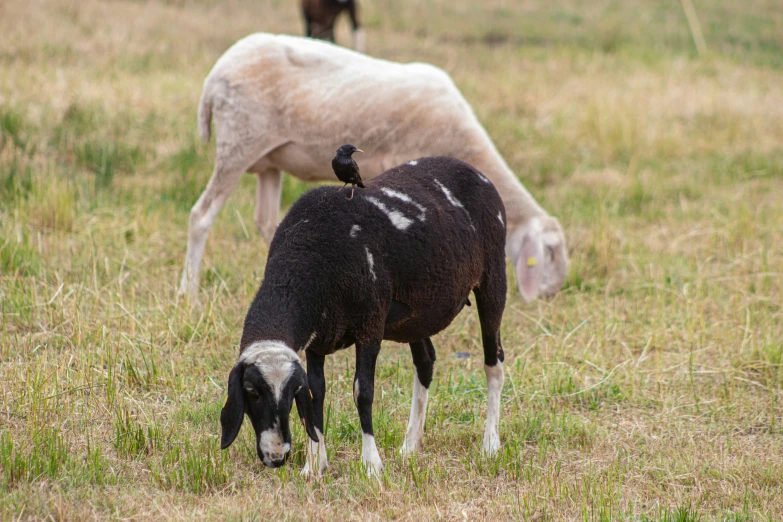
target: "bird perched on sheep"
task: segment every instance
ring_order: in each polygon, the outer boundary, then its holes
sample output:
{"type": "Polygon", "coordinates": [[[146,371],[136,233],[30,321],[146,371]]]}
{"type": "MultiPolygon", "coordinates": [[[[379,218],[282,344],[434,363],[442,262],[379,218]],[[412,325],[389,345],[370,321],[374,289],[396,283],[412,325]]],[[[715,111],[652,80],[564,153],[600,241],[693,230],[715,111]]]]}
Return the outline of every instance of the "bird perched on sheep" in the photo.
{"type": "Polygon", "coordinates": [[[334,172],[338,179],[345,184],[338,190],[342,190],[348,183],[352,184],[351,195],[348,199],[352,199],[354,194],[354,189],[357,185],[361,188],[365,188],[359,172],[359,167],[352,157],[353,152],[364,152],[350,144],[346,144],[337,149],[335,157],[332,160],[332,167],[334,172]]]}
{"type": "Polygon", "coordinates": [[[500,446],[498,426],[504,355],[499,332],[507,294],[504,250],[506,214],[497,189],[474,167],[450,157],[421,158],[397,167],[366,183],[366,189],[357,193],[353,201],[334,196],[333,188],[321,187],[308,191],[295,202],[275,233],[269,251],[264,278],[245,318],[238,360],[228,378],[228,398],[221,414],[221,448],[227,448],[235,439],[247,413],[255,430],[257,454],[264,464],[273,468],[284,464],[291,447],[289,413],[294,403],[309,435],[305,473],[320,474],[326,466],[323,407],[325,398],[324,357],[355,344],[356,364],[353,392],[362,430],[362,460],[370,473],[378,473],[383,467],[374,439],[372,412],[376,361],[383,339],[409,344],[415,369],[411,414],[401,452],[405,454],[419,450],[436,354],[430,337],[446,328],[468,302],[468,293],[473,292],[480,323],[488,391],[488,409],[482,448],[488,454],[495,454],[500,446]],[[302,368],[300,352],[306,356],[307,372],[302,368]]]}
{"type": "Polygon", "coordinates": [[[266,241],[270,242],[278,223],[283,170],[303,180],[334,180],[329,164],[336,148],[347,142],[362,143],[365,153],[359,162],[365,182],[391,167],[424,156],[451,156],[470,163],[495,185],[503,199],[507,214],[506,252],[514,266],[520,292],[527,301],[539,295],[552,296],[561,288],[567,269],[566,239],[559,222],[541,207],[511,171],[450,77],[441,69],[422,63],[403,64],[376,59],[333,45],[306,38],[258,33],[240,40],[219,59],[205,80],[198,112],[198,126],[201,137],[208,141],[213,118],[216,138],[216,152],[213,176],[190,214],[187,252],[179,292],[197,298],[199,273],[208,233],[215,218],[245,170],[257,175],[256,225],[266,241]]]}

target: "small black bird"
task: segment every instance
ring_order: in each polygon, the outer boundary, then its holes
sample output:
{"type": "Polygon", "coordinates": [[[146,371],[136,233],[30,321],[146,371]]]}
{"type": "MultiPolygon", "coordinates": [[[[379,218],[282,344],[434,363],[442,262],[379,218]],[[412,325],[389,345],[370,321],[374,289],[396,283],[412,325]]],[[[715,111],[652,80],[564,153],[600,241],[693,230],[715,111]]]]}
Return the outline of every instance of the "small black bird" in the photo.
{"type": "Polygon", "coordinates": [[[350,144],[344,144],[336,151],[336,155],[332,161],[332,166],[335,174],[340,181],[344,182],[344,186],[339,189],[341,191],[348,183],[352,184],[351,196],[347,199],[352,199],[355,187],[357,185],[361,188],[365,188],[359,173],[359,169],[357,163],[352,159],[351,155],[355,152],[364,152],[350,144]]]}

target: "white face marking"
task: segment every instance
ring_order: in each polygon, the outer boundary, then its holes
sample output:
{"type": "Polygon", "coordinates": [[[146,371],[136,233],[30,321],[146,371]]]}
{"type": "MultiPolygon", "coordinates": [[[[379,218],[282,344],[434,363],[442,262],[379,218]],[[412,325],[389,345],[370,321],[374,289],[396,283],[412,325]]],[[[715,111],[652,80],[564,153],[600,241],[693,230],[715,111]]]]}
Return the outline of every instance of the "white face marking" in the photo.
{"type": "Polygon", "coordinates": [[[497,217],[499,220],[501,224],[501,225],[505,227],[504,221],[503,220],[502,213],[503,212],[499,211],[497,217]]]}
{"type": "Polygon", "coordinates": [[[367,246],[365,246],[366,255],[370,273],[373,281],[377,281],[377,276],[374,270],[374,259],[367,246]]]}
{"type": "Polygon", "coordinates": [[[490,456],[495,455],[500,447],[500,442],[498,432],[498,426],[500,410],[500,400],[504,379],[503,363],[499,361],[495,366],[489,366],[485,365],[485,374],[487,379],[488,397],[488,402],[487,417],[483,442],[483,451],[490,456]]]}
{"type": "Polygon", "coordinates": [[[314,340],[316,338],[317,334],[318,333],[314,331],[311,335],[308,340],[303,347],[302,350],[306,350],[314,340]]]}
{"type": "Polygon", "coordinates": [[[383,466],[373,435],[362,433],[362,462],[367,468],[368,475],[379,475],[383,468],[383,466]]]}
{"type": "Polygon", "coordinates": [[[294,368],[293,363],[287,362],[280,364],[255,363],[265,380],[273,390],[275,401],[279,402],[282,389],[292,374],[294,368]]]}
{"type": "Polygon", "coordinates": [[[295,367],[295,363],[301,364],[301,360],[296,352],[280,341],[261,341],[252,344],[245,349],[240,356],[239,361],[248,364],[254,364],[259,370],[265,380],[273,390],[275,401],[279,401],[282,388],[290,377],[295,367]]]}
{"type": "Polygon", "coordinates": [[[361,227],[357,224],[352,225],[352,226],[349,234],[351,238],[356,238],[358,234],[359,231],[361,231],[361,227]]]}
{"type": "Polygon", "coordinates": [[[398,210],[389,208],[382,202],[375,197],[369,196],[366,199],[382,211],[390,220],[395,227],[400,230],[405,230],[414,222],[408,218],[398,210]]]}
{"type": "Polygon", "coordinates": [[[408,165],[415,166],[419,163],[415,160],[412,161],[408,162],[408,165]]]}
{"type": "Polygon", "coordinates": [[[425,222],[426,212],[426,208],[420,204],[414,201],[411,197],[404,193],[385,187],[380,189],[387,196],[401,200],[414,206],[418,209],[420,213],[417,217],[421,222],[425,222]]]}
{"type": "Polygon", "coordinates": [[[284,443],[279,430],[279,426],[276,422],[271,429],[261,432],[259,439],[259,448],[262,452],[264,463],[270,465],[275,461],[281,461],[290,450],[290,444],[284,443]]]}
{"type": "Polygon", "coordinates": [[[404,455],[410,454],[418,449],[423,434],[425,422],[428,397],[428,389],[423,386],[418,377],[418,373],[414,371],[414,384],[409,421],[406,435],[400,453],[404,455]]]}

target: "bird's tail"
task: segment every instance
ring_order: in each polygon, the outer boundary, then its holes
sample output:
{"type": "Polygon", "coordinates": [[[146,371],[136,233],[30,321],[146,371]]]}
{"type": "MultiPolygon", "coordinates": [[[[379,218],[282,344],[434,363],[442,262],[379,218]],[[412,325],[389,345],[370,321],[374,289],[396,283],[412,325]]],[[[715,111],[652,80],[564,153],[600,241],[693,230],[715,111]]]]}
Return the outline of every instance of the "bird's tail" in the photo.
{"type": "Polygon", "coordinates": [[[358,188],[359,187],[362,188],[366,188],[361,180],[357,183],[358,188]]]}

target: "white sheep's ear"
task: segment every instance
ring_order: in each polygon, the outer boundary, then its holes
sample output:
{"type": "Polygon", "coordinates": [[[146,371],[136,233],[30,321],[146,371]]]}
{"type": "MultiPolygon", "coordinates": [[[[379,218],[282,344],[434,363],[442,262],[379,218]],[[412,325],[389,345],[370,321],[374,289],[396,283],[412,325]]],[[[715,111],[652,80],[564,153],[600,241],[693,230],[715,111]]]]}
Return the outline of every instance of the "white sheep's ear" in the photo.
{"type": "Polygon", "coordinates": [[[515,268],[519,290],[524,300],[529,302],[533,300],[539,295],[539,291],[543,276],[544,252],[544,245],[541,237],[534,237],[530,235],[526,235],[523,239],[523,244],[515,263],[515,268]]]}

